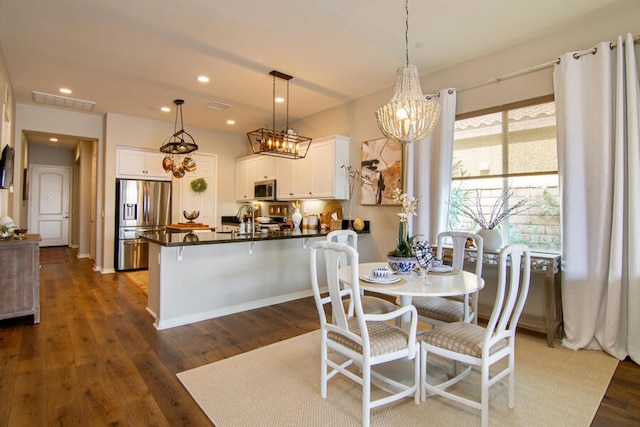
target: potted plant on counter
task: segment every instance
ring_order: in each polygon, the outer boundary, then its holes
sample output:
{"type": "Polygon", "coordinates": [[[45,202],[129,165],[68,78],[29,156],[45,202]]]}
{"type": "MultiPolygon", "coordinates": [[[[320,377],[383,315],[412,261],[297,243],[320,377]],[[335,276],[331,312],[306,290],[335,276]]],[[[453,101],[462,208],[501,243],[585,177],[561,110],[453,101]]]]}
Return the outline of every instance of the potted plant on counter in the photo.
{"type": "Polygon", "coordinates": [[[4,239],[8,238],[13,237],[15,231],[17,227],[11,218],[7,216],[0,218],[0,238],[4,239]]]}

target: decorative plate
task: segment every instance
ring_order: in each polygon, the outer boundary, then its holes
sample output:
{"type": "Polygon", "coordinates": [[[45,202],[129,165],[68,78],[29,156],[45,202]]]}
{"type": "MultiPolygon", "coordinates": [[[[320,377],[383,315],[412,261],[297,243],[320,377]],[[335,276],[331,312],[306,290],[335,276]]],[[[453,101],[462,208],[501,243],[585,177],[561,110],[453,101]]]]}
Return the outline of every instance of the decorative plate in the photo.
{"type": "Polygon", "coordinates": [[[400,277],[395,276],[391,276],[384,278],[377,278],[369,274],[365,274],[360,276],[360,279],[370,283],[381,284],[389,284],[396,283],[400,281],[400,277]]]}
{"type": "Polygon", "coordinates": [[[445,273],[453,271],[453,267],[447,265],[443,265],[441,266],[433,267],[429,268],[429,272],[438,273],[445,273]]]}

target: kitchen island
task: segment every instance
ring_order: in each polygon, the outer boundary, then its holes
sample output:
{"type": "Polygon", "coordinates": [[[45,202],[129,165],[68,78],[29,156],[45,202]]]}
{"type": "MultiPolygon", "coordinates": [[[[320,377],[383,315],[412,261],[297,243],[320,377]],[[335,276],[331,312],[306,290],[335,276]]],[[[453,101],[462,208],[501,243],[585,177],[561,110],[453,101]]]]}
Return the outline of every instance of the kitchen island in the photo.
{"type": "Polygon", "coordinates": [[[158,329],[165,329],[292,300],[312,295],[307,247],[314,241],[326,239],[327,232],[293,230],[255,234],[255,236],[210,231],[145,233],[140,236],[149,242],[149,273],[147,310],[155,319],[154,326],[158,329]]]}

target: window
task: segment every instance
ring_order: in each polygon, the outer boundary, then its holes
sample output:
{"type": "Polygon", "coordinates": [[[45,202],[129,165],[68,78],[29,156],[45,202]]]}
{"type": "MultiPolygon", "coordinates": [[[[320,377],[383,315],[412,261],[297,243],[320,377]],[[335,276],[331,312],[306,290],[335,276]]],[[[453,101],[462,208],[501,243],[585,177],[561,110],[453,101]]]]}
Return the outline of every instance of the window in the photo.
{"type": "Polygon", "coordinates": [[[559,251],[561,242],[560,235],[560,212],[557,164],[555,103],[549,97],[460,117],[456,120],[454,134],[453,165],[453,177],[449,218],[449,229],[455,230],[474,231],[479,228],[477,223],[463,214],[458,207],[474,205],[479,194],[482,213],[488,217],[491,213],[491,208],[504,192],[511,194],[504,202],[503,209],[507,209],[524,198],[528,198],[528,208],[507,218],[498,227],[505,243],[523,243],[538,251],[559,251]]]}

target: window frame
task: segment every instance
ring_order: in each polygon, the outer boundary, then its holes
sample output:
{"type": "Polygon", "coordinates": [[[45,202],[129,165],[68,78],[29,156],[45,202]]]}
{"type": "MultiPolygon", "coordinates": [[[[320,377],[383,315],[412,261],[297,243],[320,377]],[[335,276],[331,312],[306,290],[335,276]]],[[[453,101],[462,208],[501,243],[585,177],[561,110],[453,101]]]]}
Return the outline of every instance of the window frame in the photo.
{"type": "MultiPolygon", "coordinates": [[[[456,121],[492,114],[501,113],[501,129],[502,140],[501,145],[502,165],[502,173],[489,175],[475,176],[456,176],[451,178],[453,184],[457,181],[466,181],[490,179],[502,181],[502,190],[510,189],[510,182],[514,179],[525,177],[548,176],[558,176],[558,186],[559,184],[559,176],[557,164],[555,171],[526,172],[516,173],[509,173],[509,111],[551,102],[555,102],[555,96],[552,94],[515,102],[473,111],[456,115],[455,120],[456,121]]],[[[556,248],[532,248],[535,252],[552,253],[560,253],[561,249],[560,245],[556,248]]],[[[509,237],[509,217],[504,222],[505,227],[500,231],[504,239],[509,237]]],[[[447,218],[449,229],[451,222],[450,212],[447,218]]],[[[453,143],[455,155],[455,138],[453,143]]],[[[560,203],[558,194],[558,204],[560,203]]]]}

